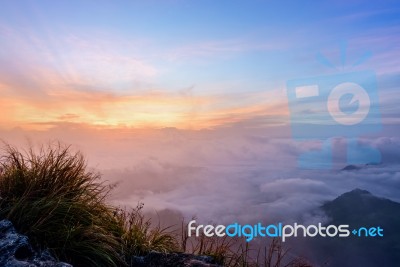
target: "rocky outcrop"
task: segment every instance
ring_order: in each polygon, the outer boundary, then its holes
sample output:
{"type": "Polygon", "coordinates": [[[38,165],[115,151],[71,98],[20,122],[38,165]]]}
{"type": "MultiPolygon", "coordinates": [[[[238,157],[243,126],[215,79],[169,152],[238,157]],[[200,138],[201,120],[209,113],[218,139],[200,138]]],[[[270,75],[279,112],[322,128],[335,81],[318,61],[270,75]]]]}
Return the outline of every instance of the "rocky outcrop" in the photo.
{"type": "Polygon", "coordinates": [[[0,220],[0,266],[5,267],[72,267],[72,265],[65,263],[61,262],[57,262],[54,257],[51,256],[48,251],[38,252],[33,250],[32,246],[31,246],[27,237],[23,235],[18,234],[10,221],[6,220],[0,220]]]}
{"type": "Polygon", "coordinates": [[[161,267],[159,266],[168,267],[220,267],[220,265],[215,264],[213,258],[208,256],[199,256],[191,254],[183,253],[168,253],[166,254],[158,252],[151,252],[145,256],[139,257],[136,256],[132,257],[132,261],[130,264],[131,266],[144,267],[161,267]]]}

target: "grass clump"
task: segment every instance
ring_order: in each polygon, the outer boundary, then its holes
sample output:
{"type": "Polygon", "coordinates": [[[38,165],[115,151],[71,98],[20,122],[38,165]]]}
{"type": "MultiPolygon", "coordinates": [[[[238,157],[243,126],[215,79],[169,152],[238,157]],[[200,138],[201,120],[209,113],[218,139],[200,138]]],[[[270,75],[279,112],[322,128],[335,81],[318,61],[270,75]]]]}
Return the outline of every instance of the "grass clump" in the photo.
{"type": "Polygon", "coordinates": [[[61,260],[69,262],[76,266],[123,266],[124,262],[121,254],[122,244],[118,235],[122,231],[119,221],[114,218],[113,214],[114,208],[106,204],[105,200],[110,188],[99,182],[97,173],[87,171],[85,160],[80,153],[72,153],[70,149],[57,144],[41,150],[35,153],[32,149],[22,152],[10,146],[6,146],[5,153],[0,160],[0,217],[9,219],[21,233],[28,235],[35,246],[48,248],[61,260]]]}
{"type": "Polygon", "coordinates": [[[139,203],[136,208],[129,211],[122,209],[116,210],[115,215],[118,220],[123,227],[123,231],[121,235],[121,240],[124,250],[123,254],[126,255],[126,262],[130,263],[131,255],[139,256],[143,256],[152,251],[156,251],[164,253],[175,252],[179,250],[178,242],[175,234],[173,234],[171,227],[162,228],[159,224],[154,226],[151,222],[151,219],[145,217],[142,212],[143,203],[139,203]]]}

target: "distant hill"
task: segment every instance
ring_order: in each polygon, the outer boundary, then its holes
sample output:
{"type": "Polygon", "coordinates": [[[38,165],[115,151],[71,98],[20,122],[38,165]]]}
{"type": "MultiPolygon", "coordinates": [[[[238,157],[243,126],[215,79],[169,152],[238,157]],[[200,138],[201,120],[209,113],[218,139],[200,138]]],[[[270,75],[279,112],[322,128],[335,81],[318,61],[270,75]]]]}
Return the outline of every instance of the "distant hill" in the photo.
{"type": "Polygon", "coordinates": [[[343,171],[347,171],[358,170],[362,168],[360,166],[352,165],[348,165],[341,169],[343,171]]]}
{"type": "Polygon", "coordinates": [[[335,199],[324,204],[321,208],[331,220],[326,224],[346,224],[350,225],[350,230],[361,227],[374,227],[379,226],[384,229],[384,237],[359,237],[353,236],[346,238],[316,238],[312,240],[312,246],[314,251],[317,255],[318,262],[329,262],[328,266],[337,267],[393,267],[400,266],[400,203],[395,202],[388,199],[378,197],[365,190],[357,189],[341,195],[335,199]]]}

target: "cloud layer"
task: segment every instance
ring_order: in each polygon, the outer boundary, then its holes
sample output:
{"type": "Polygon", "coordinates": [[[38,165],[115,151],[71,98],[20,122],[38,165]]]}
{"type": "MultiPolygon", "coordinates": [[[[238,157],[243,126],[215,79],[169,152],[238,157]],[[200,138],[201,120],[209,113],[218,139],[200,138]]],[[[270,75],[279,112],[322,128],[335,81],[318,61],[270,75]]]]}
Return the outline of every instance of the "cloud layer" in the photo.
{"type": "Polygon", "coordinates": [[[400,169],[400,140],[396,137],[384,137],[363,139],[363,141],[379,149],[383,156],[383,164],[364,166],[360,170],[346,171],[341,170],[346,164],[344,156],[346,141],[338,139],[335,144],[336,154],[334,170],[305,170],[297,168],[297,158],[299,154],[315,146],[311,142],[307,145],[292,140],[286,127],[247,128],[242,125],[201,131],[181,130],[170,128],[158,130],[101,130],[90,128],[81,128],[71,125],[61,125],[44,132],[18,130],[2,131],[3,140],[18,144],[27,143],[25,137],[30,137],[33,143],[46,142],[50,139],[59,139],[82,151],[88,157],[90,166],[100,171],[104,179],[117,185],[111,200],[120,205],[134,206],[140,201],[145,203],[146,211],[174,210],[189,218],[195,214],[201,221],[230,222],[235,221],[250,222],[261,221],[272,222],[276,221],[313,220],[311,213],[324,202],[355,188],[370,190],[374,194],[399,201],[400,169]]]}

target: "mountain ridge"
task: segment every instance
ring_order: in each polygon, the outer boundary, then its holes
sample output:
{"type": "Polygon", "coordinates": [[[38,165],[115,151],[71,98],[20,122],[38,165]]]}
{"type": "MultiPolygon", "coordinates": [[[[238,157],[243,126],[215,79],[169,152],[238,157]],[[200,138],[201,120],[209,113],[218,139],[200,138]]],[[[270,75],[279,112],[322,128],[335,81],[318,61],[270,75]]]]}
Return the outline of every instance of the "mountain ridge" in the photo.
{"type": "Polygon", "coordinates": [[[375,196],[371,192],[358,188],[356,188],[348,192],[342,194],[331,201],[325,202],[320,208],[329,218],[327,225],[331,224],[335,225],[346,224],[350,226],[349,230],[356,229],[360,227],[380,227],[384,229],[384,237],[367,237],[363,236],[359,237],[351,234],[345,238],[334,238],[330,239],[318,237],[312,240],[312,248],[317,256],[319,262],[329,262],[328,266],[335,267],[350,267],[359,266],[368,267],[383,266],[387,267],[396,266],[400,261],[400,203],[391,200],[386,198],[375,196]]]}

